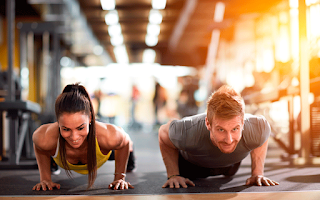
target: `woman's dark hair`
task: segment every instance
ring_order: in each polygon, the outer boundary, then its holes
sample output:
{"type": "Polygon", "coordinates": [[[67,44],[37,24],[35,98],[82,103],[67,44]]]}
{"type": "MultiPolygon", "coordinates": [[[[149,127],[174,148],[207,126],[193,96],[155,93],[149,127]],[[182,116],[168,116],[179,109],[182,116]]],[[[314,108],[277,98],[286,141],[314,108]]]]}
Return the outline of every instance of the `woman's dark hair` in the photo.
{"type": "MultiPolygon", "coordinates": [[[[96,178],[97,172],[96,149],[96,139],[95,120],[95,116],[92,103],[89,95],[84,86],[82,86],[77,83],[75,84],[67,85],[64,89],[62,93],[57,97],[55,104],[55,112],[57,120],[59,120],[59,117],[64,113],[77,113],[79,112],[87,115],[91,118],[91,122],[89,126],[89,132],[87,138],[88,143],[87,158],[88,182],[88,188],[92,187],[93,184],[96,178]]],[[[67,164],[66,157],[65,139],[63,137],[59,137],[59,146],[61,158],[61,162],[66,170],[68,177],[71,177],[71,172],[67,164]]]]}

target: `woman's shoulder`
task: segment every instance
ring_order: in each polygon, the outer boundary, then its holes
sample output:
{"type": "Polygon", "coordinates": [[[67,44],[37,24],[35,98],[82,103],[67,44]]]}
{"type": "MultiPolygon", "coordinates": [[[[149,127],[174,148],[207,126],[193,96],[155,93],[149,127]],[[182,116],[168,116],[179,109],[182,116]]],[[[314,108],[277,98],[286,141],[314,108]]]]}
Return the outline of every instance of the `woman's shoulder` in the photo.
{"type": "Polygon", "coordinates": [[[103,147],[112,149],[117,146],[121,144],[124,136],[125,136],[125,134],[124,130],[120,127],[110,124],[108,124],[96,121],[96,134],[98,142],[100,147],[102,146],[103,147]]]}
{"type": "Polygon", "coordinates": [[[40,149],[48,151],[53,150],[56,148],[59,136],[59,127],[57,122],[53,123],[41,125],[39,128],[37,128],[33,134],[32,138],[35,145],[40,149]]]}

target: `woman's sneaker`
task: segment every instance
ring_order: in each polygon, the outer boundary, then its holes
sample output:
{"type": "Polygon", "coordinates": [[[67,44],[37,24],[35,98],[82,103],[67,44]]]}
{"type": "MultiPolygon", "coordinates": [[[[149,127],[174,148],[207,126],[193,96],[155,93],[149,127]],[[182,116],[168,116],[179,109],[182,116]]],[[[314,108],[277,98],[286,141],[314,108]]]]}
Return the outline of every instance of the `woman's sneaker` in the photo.
{"type": "Polygon", "coordinates": [[[59,167],[55,162],[51,156],[51,174],[54,175],[59,175],[61,171],[59,168],[59,167]]]}

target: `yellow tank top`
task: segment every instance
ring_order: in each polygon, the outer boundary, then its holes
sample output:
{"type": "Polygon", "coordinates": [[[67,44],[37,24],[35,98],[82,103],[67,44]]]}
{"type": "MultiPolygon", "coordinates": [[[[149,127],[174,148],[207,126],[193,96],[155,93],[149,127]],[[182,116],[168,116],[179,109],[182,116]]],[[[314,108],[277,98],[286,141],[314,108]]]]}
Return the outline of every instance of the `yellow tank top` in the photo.
{"type": "MultiPolygon", "coordinates": [[[[99,168],[108,160],[110,156],[112,151],[111,151],[106,155],[102,154],[102,153],[100,150],[97,139],[96,140],[96,150],[97,164],[97,168],[99,168]]],[[[67,161],[67,166],[68,164],[69,169],[81,174],[88,174],[87,165],[88,164],[80,165],[76,165],[72,164],[67,161]]],[[[59,139],[58,142],[56,152],[54,156],[52,157],[56,163],[56,164],[62,168],[64,168],[61,161],[60,160],[61,156],[60,158],[59,143],[59,139]]]]}

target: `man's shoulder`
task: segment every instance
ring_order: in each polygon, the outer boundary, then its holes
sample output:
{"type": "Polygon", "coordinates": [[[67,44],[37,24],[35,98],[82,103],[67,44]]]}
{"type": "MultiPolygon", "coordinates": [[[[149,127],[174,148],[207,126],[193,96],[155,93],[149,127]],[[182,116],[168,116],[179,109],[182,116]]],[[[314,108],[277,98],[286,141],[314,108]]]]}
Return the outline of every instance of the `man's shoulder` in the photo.
{"type": "Polygon", "coordinates": [[[205,120],[206,114],[207,113],[200,113],[200,114],[189,116],[183,118],[180,120],[185,122],[188,121],[192,121],[193,123],[194,124],[202,121],[205,120]]]}
{"type": "Polygon", "coordinates": [[[255,148],[263,144],[267,139],[270,135],[270,126],[265,117],[261,115],[259,115],[245,114],[243,136],[248,147],[251,149],[255,148]]]}
{"type": "Polygon", "coordinates": [[[171,122],[169,130],[169,137],[176,147],[180,149],[184,149],[191,145],[195,145],[195,143],[203,138],[202,136],[204,135],[208,135],[209,134],[204,134],[204,132],[208,131],[205,126],[205,118],[206,114],[200,114],[191,116],[178,120],[175,120],[171,122]]]}
{"type": "Polygon", "coordinates": [[[261,125],[261,123],[263,124],[268,123],[266,119],[263,115],[255,115],[247,113],[244,116],[244,124],[247,125],[247,124],[254,125],[261,125]]]}
{"type": "Polygon", "coordinates": [[[195,115],[185,117],[179,120],[173,120],[171,123],[171,125],[181,128],[185,129],[186,130],[193,129],[197,129],[204,125],[205,123],[205,121],[206,113],[203,113],[195,115]]]}

